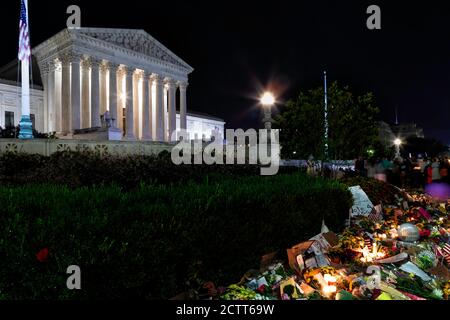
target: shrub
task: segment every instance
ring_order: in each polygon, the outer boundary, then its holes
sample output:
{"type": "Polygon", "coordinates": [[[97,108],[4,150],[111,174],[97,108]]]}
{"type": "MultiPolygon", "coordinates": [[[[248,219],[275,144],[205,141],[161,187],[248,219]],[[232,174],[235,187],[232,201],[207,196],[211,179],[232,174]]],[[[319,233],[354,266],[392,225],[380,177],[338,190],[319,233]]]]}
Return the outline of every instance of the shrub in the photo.
{"type": "Polygon", "coordinates": [[[214,182],[159,185],[141,185],[128,193],[118,186],[85,187],[72,189],[62,186],[41,185],[17,187],[0,187],[0,296],[4,299],[105,299],[128,298],[165,299],[187,289],[187,282],[194,276],[221,284],[238,281],[243,271],[258,266],[260,255],[276,250],[281,251],[318,233],[323,218],[331,230],[340,231],[351,207],[351,196],[342,184],[295,174],[270,177],[227,178],[214,182]],[[82,291],[70,291],[66,289],[66,268],[74,264],[80,266],[82,271],[82,291]],[[37,261],[36,254],[45,248],[49,250],[48,261],[37,261]]]}
{"type": "Polygon", "coordinates": [[[213,180],[215,176],[219,179],[224,175],[238,177],[238,176],[259,175],[259,167],[255,165],[216,165],[212,166],[204,165],[185,165],[177,166],[173,164],[168,153],[163,153],[158,156],[130,156],[124,157],[104,156],[91,152],[59,152],[48,157],[37,155],[7,153],[0,155],[0,184],[16,185],[31,184],[43,184],[47,183],[64,185],[72,187],[90,186],[108,184],[115,184],[127,189],[136,187],[143,182],[151,183],[155,182],[165,184],[191,181],[202,182],[206,176],[213,180]]]}
{"type": "Polygon", "coordinates": [[[392,185],[379,180],[357,176],[358,177],[346,177],[340,181],[349,187],[359,185],[365,192],[374,205],[377,205],[381,203],[386,204],[390,204],[397,203],[397,198],[403,197],[402,193],[399,189],[392,185]]]}
{"type": "MultiPolygon", "coordinates": [[[[51,184],[65,185],[71,187],[77,187],[101,185],[118,185],[127,190],[137,187],[143,182],[148,183],[158,183],[163,184],[178,183],[190,181],[201,182],[208,180],[220,181],[223,176],[235,177],[260,175],[260,168],[256,165],[174,165],[171,160],[170,153],[164,152],[157,156],[130,156],[124,157],[104,156],[91,152],[75,152],[57,152],[49,157],[39,155],[6,153],[0,155],[0,185],[51,184]]],[[[287,173],[296,172],[300,170],[296,168],[280,168],[280,173],[287,173]]]]}

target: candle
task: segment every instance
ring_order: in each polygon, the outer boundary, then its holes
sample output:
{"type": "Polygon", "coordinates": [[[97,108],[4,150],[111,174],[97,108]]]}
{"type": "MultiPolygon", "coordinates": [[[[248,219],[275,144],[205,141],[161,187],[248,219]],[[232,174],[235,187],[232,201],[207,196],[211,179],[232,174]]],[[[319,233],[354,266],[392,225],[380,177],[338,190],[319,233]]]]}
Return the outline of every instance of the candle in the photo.
{"type": "Polygon", "coordinates": [[[320,272],[313,277],[317,280],[321,287],[322,294],[327,297],[331,296],[331,295],[337,291],[336,283],[337,279],[333,276],[329,274],[325,274],[324,277],[320,272]]]}
{"type": "Polygon", "coordinates": [[[336,277],[332,276],[329,274],[325,274],[324,276],[325,284],[322,288],[323,293],[327,296],[328,296],[336,292],[337,291],[336,282],[336,277]]]}

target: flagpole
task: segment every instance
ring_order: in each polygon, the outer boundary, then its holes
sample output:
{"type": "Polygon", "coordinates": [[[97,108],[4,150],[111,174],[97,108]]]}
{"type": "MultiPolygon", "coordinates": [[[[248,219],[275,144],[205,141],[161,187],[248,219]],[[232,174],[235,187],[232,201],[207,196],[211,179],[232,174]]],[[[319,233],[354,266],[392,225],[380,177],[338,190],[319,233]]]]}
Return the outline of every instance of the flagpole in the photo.
{"type": "MultiPolygon", "coordinates": [[[[20,131],[19,135],[19,139],[27,140],[28,139],[33,139],[32,121],[30,115],[30,63],[31,55],[30,58],[21,61],[21,71],[22,101],[22,114],[21,119],[19,125],[20,131]]],[[[28,1],[24,0],[25,5],[27,14],[27,26],[28,24],[28,1]]]]}
{"type": "Polygon", "coordinates": [[[328,160],[328,147],[329,149],[328,142],[329,129],[328,118],[328,98],[327,77],[327,73],[328,72],[324,71],[324,138],[324,142],[325,160],[328,160]]]}

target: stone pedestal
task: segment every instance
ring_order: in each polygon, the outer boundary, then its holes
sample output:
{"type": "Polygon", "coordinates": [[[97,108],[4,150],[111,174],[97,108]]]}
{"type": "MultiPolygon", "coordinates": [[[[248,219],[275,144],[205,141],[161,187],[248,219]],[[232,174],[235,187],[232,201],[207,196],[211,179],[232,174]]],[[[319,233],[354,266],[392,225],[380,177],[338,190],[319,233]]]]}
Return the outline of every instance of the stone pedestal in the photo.
{"type": "Polygon", "coordinates": [[[115,128],[90,128],[92,129],[79,130],[74,133],[72,139],[77,140],[102,141],[121,141],[123,138],[123,134],[121,129],[115,128]]]}

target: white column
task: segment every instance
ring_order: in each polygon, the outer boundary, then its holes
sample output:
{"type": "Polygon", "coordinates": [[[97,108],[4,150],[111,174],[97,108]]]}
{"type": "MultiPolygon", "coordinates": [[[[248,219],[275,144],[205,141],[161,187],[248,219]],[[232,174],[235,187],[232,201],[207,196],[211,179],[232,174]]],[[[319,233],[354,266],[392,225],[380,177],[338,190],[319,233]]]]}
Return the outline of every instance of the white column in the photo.
{"type": "Polygon", "coordinates": [[[100,81],[99,77],[100,67],[101,60],[93,59],[91,61],[91,127],[95,128],[97,127],[101,127],[100,114],[100,81]]]}
{"type": "Polygon", "coordinates": [[[181,82],[179,83],[180,93],[180,129],[182,130],[186,130],[187,128],[187,90],[188,84],[185,82],[181,82]]]}
{"type": "Polygon", "coordinates": [[[139,105],[140,107],[139,86],[141,77],[141,73],[137,71],[134,72],[133,81],[133,116],[134,124],[133,122],[134,134],[137,140],[141,138],[139,127],[140,125],[139,119],[140,121],[139,105]]]}
{"type": "Polygon", "coordinates": [[[71,80],[70,75],[71,77],[70,67],[71,55],[65,55],[61,57],[62,76],[61,81],[61,115],[60,113],[61,121],[61,132],[64,136],[69,133],[71,129],[71,87],[70,89],[71,80]]]}
{"type": "Polygon", "coordinates": [[[80,74],[80,70],[81,56],[74,55],[72,60],[71,67],[71,100],[72,120],[71,127],[70,131],[72,132],[81,128],[81,93],[80,74]]]}
{"type": "Polygon", "coordinates": [[[126,131],[125,139],[132,141],[137,139],[134,133],[134,80],[134,73],[135,69],[126,67],[124,70],[126,78],[126,128],[125,133],[126,131]]]}
{"type": "Polygon", "coordinates": [[[163,80],[161,76],[156,74],[153,74],[152,78],[155,85],[156,92],[155,101],[156,106],[155,110],[156,126],[156,134],[155,141],[164,142],[164,106],[163,97],[164,93],[163,80]]]}
{"type": "Polygon", "coordinates": [[[48,123],[47,130],[49,133],[56,132],[56,127],[55,104],[55,90],[56,82],[55,80],[56,66],[54,61],[49,61],[49,71],[47,79],[47,107],[48,113],[47,111],[48,123]]]}
{"type": "Polygon", "coordinates": [[[117,98],[118,105],[118,116],[117,127],[121,129],[125,135],[124,116],[124,109],[126,106],[126,76],[125,67],[121,66],[118,70],[117,77],[118,75],[117,82],[118,80],[117,87],[118,93],[117,91],[118,99],[117,98]]]}
{"type": "Polygon", "coordinates": [[[143,90],[142,117],[142,140],[151,141],[152,139],[151,130],[152,132],[151,123],[151,104],[152,99],[150,98],[151,92],[151,82],[149,78],[149,73],[144,71],[143,76],[143,90]]]}
{"type": "Polygon", "coordinates": [[[62,63],[60,60],[57,65],[54,66],[56,67],[55,74],[55,108],[55,130],[57,134],[62,134],[62,95],[62,63]]]}
{"type": "Polygon", "coordinates": [[[175,140],[176,142],[176,139],[172,139],[172,134],[177,131],[176,130],[176,83],[175,81],[171,79],[167,81],[168,91],[168,141],[170,142],[175,140]]]}
{"type": "Polygon", "coordinates": [[[45,63],[40,64],[40,68],[43,86],[44,90],[43,95],[43,108],[42,113],[37,116],[43,118],[43,122],[44,126],[43,127],[43,131],[44,133],[49,132],[49,111],[48,102],[49,90],[48,86],[49,70],[49,65],[47,62],[43,62],[45,63]]]}
{"type": "Polygon", "coordinates": [[[163,101],[164,117],[163,127],[164,135],[164,141],[167,142],[168,142],[168,89],[167,85],[164,85],[163,96],[164,103],[163,101]]]}
{"type": "Polygon", "coordinates": [[[82,64],[82,117],[81,126],[83,129],[92,127],[90,125],[90,69],[91,65],[90,61],[88,59],[83,60],[82,64]]]}
{"type": "MultiPolygon", "coordinates": [[[[109,110],[111,118],[114,119],[114,126],[118,128],[119,126],[119,114],[121,114],[118,109],[121,104],[119,100],[117,75],[119,64],[108,63],[109,71],[109,110]]],[[[120,123],[122,120],[120,118],[120,123]]]]}
{"type": "Polygon", "coordinates": [[[106,64],[102,63],[100,66],[100,115],[104,115],[108,109],[108,105],[107,101],[108,97],[107,93],[108,83],[108,67],[106,64]]]}

